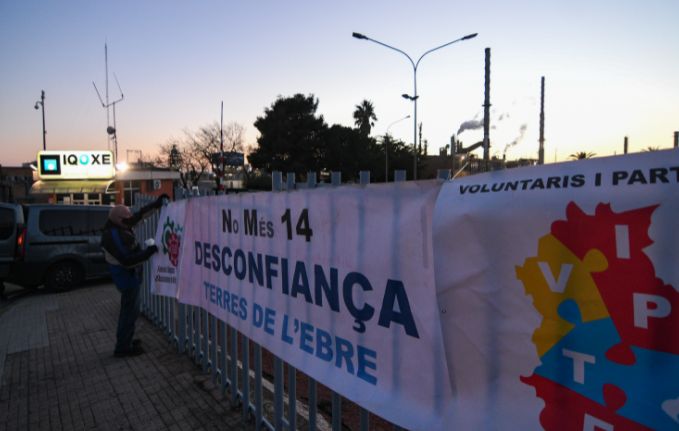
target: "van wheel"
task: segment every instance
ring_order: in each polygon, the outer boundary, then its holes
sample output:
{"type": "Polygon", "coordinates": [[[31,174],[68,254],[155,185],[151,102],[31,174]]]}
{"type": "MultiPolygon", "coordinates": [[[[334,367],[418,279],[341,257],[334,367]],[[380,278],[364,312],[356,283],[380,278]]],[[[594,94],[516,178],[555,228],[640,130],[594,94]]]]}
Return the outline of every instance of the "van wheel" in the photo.
{"type": "Polygon", "coordinates": [[[59,292],[63,292],[79,285],[83,279],[83,272],[79,265],[73,262],[66,261],[64,262],[57,263],[50,267],[46,275],[45,285],[48,290],[59,292]]]}

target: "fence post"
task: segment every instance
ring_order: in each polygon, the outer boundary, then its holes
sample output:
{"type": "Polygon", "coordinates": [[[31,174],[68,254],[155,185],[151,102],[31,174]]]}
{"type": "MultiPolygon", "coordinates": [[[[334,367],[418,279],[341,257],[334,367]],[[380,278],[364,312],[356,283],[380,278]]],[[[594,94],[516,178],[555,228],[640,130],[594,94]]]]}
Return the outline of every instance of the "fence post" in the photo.
{"type": "Polygon", "coordinates": [[[282,172],[278,171],[273,171],[272,174],[272,191],[281,191],[282,189],[282,172]]]}
{"type": "Polygon", "coordinates": [[[284,393],[283,368],[283,363],[281,359],[274,355],[274,424],[275,430],[283,430],[284,404],[283,391],[284,393]]]}
{"type": "Polygon", "coordinates": [[[262,422],[263,412],[262,376],[262,348],[257,342],[254,347],[254,363],[255,383],[254,392],[255,398],[254,402],[255,406],[255,429],[259,430],[262,422]]]}
{"type": "Polygon", "coordinates": [[[451,170],[449,169],[438,169],[437,172],[437,179],[444,180],[449,180],[451,176],[451,170]]]}
{"type": "Polygon", "coordinates": [[[342,180],[341,179],[341,172],[336,171],[332,171],[334,172],[331,172],[331,183],[333,186],[337,186],[341,185],[342,180]]]}
{"type": "Polygon", "coordinates": [[[309,397],[308,406],[309,412],[308,416],[309,426],[309,431],[316,431],[317,411],[317,383],[313,378],[309,377],[309,397]]]}
{"type": "Polygon", "coordinates": [[[242,341],[242,384],[242,418],[244,422],[247,421],[249,412],[250,396],[249,363],[249,339],[245,335],[241,335],[242,341]]]}
{"type": "Polygon", "coordinates": [[[291,431],[297,429],[296,422],[296,410],[297,412],[296,403],[296,368],[289,364],[288,365],[288,427],[291,431]]]}
{"type": "Polygon", "coordinates": [[[186,305],[178,301],[177,300],[178,306],[178,351],[181,355],[185,352],[186,342],[186,305]]]}
{"type": "MultiPolygon", "coordinates": [[[[341,429],[341,397],[338,397],[337,407],[336,404],[335,393],[333,393],[332,404],[333,415],[332,419],[333,425],[333,429],[335,429],[336,423],[335,414],[337,413],[339,417],[338,421],[341,429]]],[[[361,431],[367,431],[369,427],[369,412],[363,408],[364,407],[359,406],[360,418],[360,427],[361,431]]],[[[370,171],[360,171],[359,175],[360,185],[366,185],[370,184],[370,171]]]]}
{"type": "Polygon", "coordinates": [[[360,171],[359,174],[359,180],[361,185],[366,185],[370,183],[370,171],[360,171]]]}
{"type": "Polygon", "coordinates": [[[286,191],[290,191],[295,189],[295,173],[293,172],[288,172],[286,175],[286,191]]]}
{"type": "Polygon", "coordinates": [[[316,172],[311,172],[311,171],[307,173],[307,187],[310,188],[315,188],[317,184],[317,181],[316,172]]]}
{"type": "Polygon", "coordinates": [[[212,348],[210,352],[210,363],[211,361],[210,367],[212,378],[213,383],[217,382],[218,364],[218,348],[217,323],[217,317],[208,314],[208,321],[210,324],[210,335],[211,339],[210,343],[212,348]]]}
{"type": "Polygon", "coordinates": [[[194,361],[197,365],[200,360],[200,328],[201,310],[202,310],[200,306],[192,306],[192,310],[191,317],[193,328],[193,342],[194,361]]]}
{"type": "Polygon", "coordinates": [[[219,335],[221,348],[220,355],[221,360],[220,375],[220,379],[221,393],[224,394],[228,383],[227,351],[227,326],[224,321],[220,320],[219,323],[219,335]]]}
{"type": "Polygon", "coordinates": [[[341,405],[342,403],[342,399],[340,395],[335,392],[332,392],[331,402],[332,418],[332,431],[342,431],[342,426],[341,415],[342,409],[341,405]]]}
{"type": "Polygon", "coordinates": [[[407,177],[406,172],[406,170],[398,170],[394,171],[394,182],[399,182],[406,181],[407,177]]]}

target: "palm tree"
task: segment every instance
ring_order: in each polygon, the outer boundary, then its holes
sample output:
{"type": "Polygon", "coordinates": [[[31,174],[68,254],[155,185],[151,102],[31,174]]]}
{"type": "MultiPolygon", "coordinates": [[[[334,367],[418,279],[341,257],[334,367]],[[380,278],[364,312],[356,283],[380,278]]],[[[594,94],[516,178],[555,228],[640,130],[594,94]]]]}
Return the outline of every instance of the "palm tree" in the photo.
{"type": "Polygon", "coordinates": [[[374,125],[377,118],[374,111],[374,107],[371,101],[364,100],[358,105],[356,105],[356,108],[353,114],[354,121],[356,126],[359,130],[362,135],[367,136],[370,134],[371,129],[374,125]]]}
{"type": "Polygon", "coordinates": [[[591,152],[587,152],[581,151],[583,152],[572,153],[574,154],[569,155],[570,159],[575,160],[589,159],[595,156],[596,156],[596,154],[591,152]]]}

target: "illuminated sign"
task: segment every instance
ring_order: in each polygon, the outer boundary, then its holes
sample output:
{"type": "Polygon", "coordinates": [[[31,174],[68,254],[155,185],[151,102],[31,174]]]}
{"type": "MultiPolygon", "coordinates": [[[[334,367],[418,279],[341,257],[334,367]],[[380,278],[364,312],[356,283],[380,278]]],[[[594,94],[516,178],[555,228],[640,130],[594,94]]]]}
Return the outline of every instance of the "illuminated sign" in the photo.
{"type": "Polygon", "coordinates": [[[114,157],[111,151],[42,151],[38,153],[38,175],[41,180],[60,179],[111,179],[115,177],[114,157]]]}

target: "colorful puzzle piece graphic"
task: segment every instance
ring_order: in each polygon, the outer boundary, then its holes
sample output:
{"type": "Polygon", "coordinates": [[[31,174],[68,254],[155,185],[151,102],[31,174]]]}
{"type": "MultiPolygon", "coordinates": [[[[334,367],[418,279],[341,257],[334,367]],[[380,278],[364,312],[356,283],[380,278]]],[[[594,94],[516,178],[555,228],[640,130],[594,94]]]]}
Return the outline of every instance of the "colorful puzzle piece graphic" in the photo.
{"type": "MultiPolygon", "coordinates": [[[[620,391],[613,386],[606,386],[604,391],[608,394],[609,404],[603,405],[593,401],[553,381],[535,374],[529,377],[521,377],[522,382],[535,388],[538,397],[545,401],[545,406],[540,415],[540,423],[545,430],[603,430],[607,431],[648,430],[652,429],[639,424],[615,413],[621,398],[620,391]]],[[[624,394],[622,396],[624,403],[624,394]]]]}
{"type": "Polygon", "coordinates": [[[679,356],[651,350],[634,347],[635,362],[634,366],[622,365],[607,359],[607,351],[620,340],[612,320],[608,318],[585,323],[581,321],[576,303],[570,299],[560,306],[563,317],[575,325],[574,329],[541,358],[543,364],[534,370],[535,374],[556,382],[594,402],[607,405],[604,388],[608,385],[613,385],[623,391],[626,401],[616,407],[620,415],[654,429],[671,429],[679,427],[679,423],[675,422],[663,411],[662,404],[665,400],[679,395],[679,386],[677,381],[667,378],[667,376],[679,376],[679,356]]]}
{"type": "Polygon", "coordinates": [[[537,256],[527,259],[522,267],[516,267],[517,278],[523,282],[526,294],[531,295],[536,309],[543,315],[543,321],[532,337],[542,361],[531,376],[520,380],[536,388],[537,395],[547,403],[539,420],[545,429],[611,430],[626,429],[679,429],[679,298],[679,292],[655,276],[655,268],[643,249],[652,243],[647,233],[655,206],[615,214],[609,205],[598,205],[593,216],[587,215],[572,202],[567,209],[567,220],[553,223],[551,234],[540,239],[537,256]]]}
{"type": "Polygon", "coordinates": [[[622,352],[632,345],[679,355],[679,292],[656,277],[653,264],[642,250],[653,243],[647,233],[655,206],[618,213],[613,212],[610,205],[598,205],[593,216],[587,215],[573,203],[567,206],[567,221],[555,221],[552,226],[552,234],[578,257],[583,258],[592,248],[602,252],[608,263],[608,270],[592,275],[625,346],[618,349],[622,352]]]}
{"type": "Polygon", "coordinates": [[[539,240],[537,257],[526,259],[523,266],[516,268],[517,278],[523,282],[526,293],[533,297],[533,304],[543,317],[542,324],[533,334],[533,340],[541,357],[546,352],[573,328],[573,325],[559,316],[558,307],[565,300],[574,299],[583,311],[584,322],[608,317],[607,309],[592,278],[592,273],[605,270],[607,265],[606,261],[602,254],[595,250],[587,254],[582,261],[552,235],[546,235],[539,240]]]}

